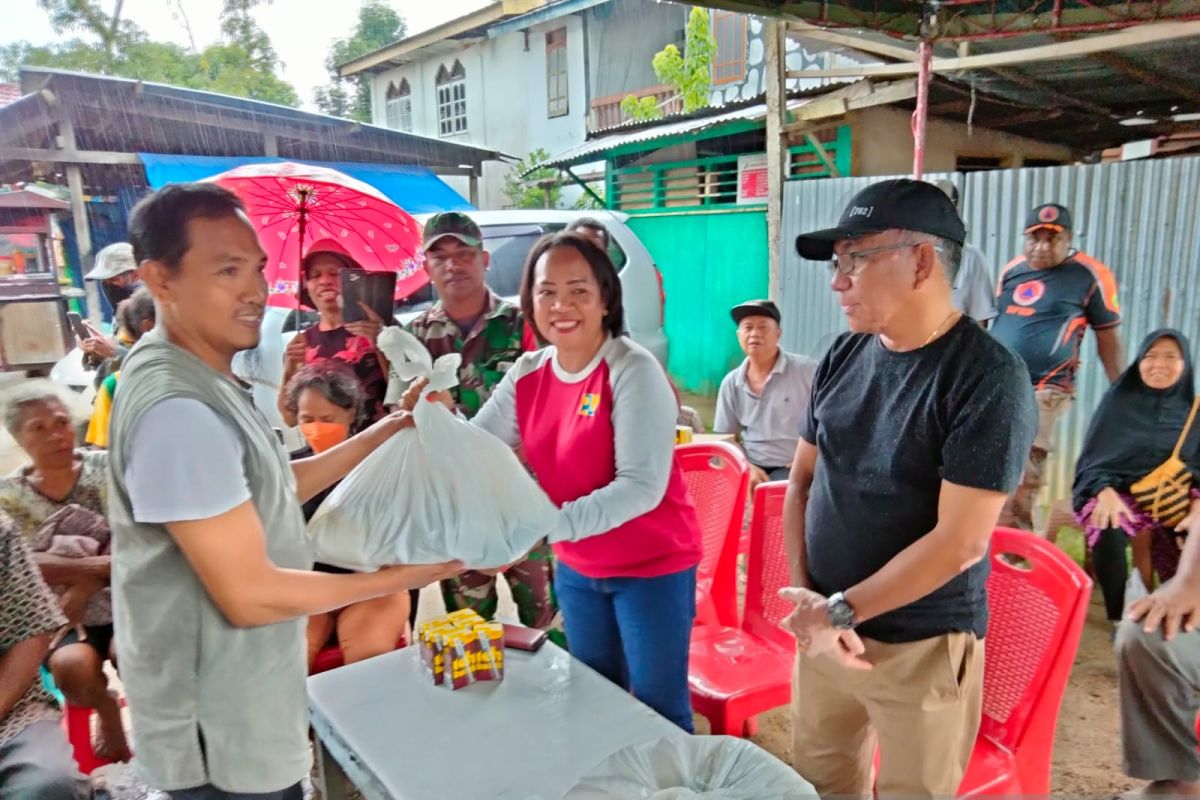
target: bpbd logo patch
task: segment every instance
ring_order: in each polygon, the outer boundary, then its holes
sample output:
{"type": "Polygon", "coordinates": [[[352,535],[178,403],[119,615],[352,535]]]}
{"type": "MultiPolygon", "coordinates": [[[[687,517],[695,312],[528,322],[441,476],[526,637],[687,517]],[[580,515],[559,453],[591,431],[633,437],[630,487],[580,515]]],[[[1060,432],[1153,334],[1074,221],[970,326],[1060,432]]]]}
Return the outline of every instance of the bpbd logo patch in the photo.
{"type": "Polygon", "coordinates": [[[1045,286],[1043,282],[1039,280],[1032,280],[1021,283],[1015,288],[1013,298],[1015,303],[1021,306],[1030,306],[1034,304],[1044,296],[1045,290],[1045,286]]]}

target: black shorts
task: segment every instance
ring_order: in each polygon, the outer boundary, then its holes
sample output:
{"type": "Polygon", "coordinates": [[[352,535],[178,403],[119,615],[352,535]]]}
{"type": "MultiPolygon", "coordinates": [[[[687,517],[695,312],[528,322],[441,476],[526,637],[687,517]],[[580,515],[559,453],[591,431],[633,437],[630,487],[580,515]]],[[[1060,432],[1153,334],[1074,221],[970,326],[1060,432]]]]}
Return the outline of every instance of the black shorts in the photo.
{"type": "Polygon", "coordinates": [[[81,638],[77,628],[71,628],[54,647],[51,651],[51,655],[66,646],[76,644],[85,644],[92,647],[103,659],[109,659],[111,652],[111,647],[114,636],[113,624],[83,626],[87,638],[81,638]]]}

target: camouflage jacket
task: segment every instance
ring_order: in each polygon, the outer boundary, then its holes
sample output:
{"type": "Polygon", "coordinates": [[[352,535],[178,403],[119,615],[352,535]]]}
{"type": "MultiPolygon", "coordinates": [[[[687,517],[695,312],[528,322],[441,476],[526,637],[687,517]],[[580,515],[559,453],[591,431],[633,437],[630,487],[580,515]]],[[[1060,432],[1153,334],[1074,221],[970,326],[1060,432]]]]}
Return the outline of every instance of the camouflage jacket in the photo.
{"type": "Polygon", "coordinates": [[[458,325],[449,318],[440,301],[411,321],[405,328],[424,343],[434,359],[450,353],[461,353],[462,362],[458,375],[460,384],[451,391],[458,408],[469,418],[479,411],[503,376],[524,351],[537,348],[518,308],[489,292],[488,308],[465,337],[458,325]]]}

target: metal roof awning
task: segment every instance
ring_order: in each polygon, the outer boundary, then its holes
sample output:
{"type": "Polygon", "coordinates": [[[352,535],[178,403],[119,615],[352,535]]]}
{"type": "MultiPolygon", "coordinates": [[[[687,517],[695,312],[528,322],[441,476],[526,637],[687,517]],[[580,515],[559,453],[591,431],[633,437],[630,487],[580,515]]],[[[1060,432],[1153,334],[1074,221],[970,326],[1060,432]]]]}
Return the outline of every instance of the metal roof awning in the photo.
{"type": "MultiPolygon", "coordinates": [[[[471,211],[474,207],[428,169],[419,167],[343,162],[326,162],[308,161],[311,165],[331,168],[371,185],[410,214],[431,213],[443,211],[471,211]]],[[[258,157],[213,157],[138,153],[139,157],[145,166],[148,184],[154,189],[173,182],[196,182],[245,164],[279,162],[285,159],[258,157]]],[[[5,196],[0,195],[0,207],[5,196]]]]}
{"type": "Polygon", "coordinates": [[[261,101],[160,84],[38,67],[22,69],[21,76],[25,97],[0,109],[0,181],[22,177],[31,163],[84,165],[93,170],[140,167],[139,153],[280,158],[299,161],[358,162],[426,167],[442,175],[480,175],[484,161],[517,160],[499,151],[389,129],[261,101]],[[74,142],[66,146],[63,126],[69,127],[74,142]]]}
{"type": "MultiPolygon", "coordinates": [[[[763,124],[767,111],[766,104],[761,102],[738,109],[714,114],[712,109],[707,109],[677,121],[665,120],[654,123],[632,123],[607,129],[606,134],[573,147],[533,167],[526,173],[545,168],[564,168],[579,164],[595,162],[611,154],[648,149],[652,149],[657,141],[683,135],[693,136],[710,131],[715,135],[729,135],[754,129],[763,124]]],[[[812,102],[814,98],[790,100],[787,110],[792,111],[812,102]]]]}
{"type": "Polygon", "coordinates": [[[344,78],[365,72],[379,72],[409,63],[421,55],[453,52],[461,46],[461,42],[486,38],[489,26],[500,21],[529,13],[545,5],[548,0],[495,0],[495,1],[464,15],[365,54],[337,66],[339,76],[344,78]]]}
{"type": "Polygon", "coordinates": [[[949,98],[928,106],[931,115],[970,121],[1004,132],[1026,135],[1041,119],[1043,133],[1083,155],[1137,141],[1178,139],[1198,131],[1200,118],[1200,0],[941,0],[935,4],[892,0],[684,0],[688,3],[774,17],[786,22],[788,35],[874,56],[883,63],[786,72],[785,78],[894,78],[919,74],[940,76],[942,91],[969,92],[971,100],[949,98]],[[976,91],[1010,108],[982,122],[973,113],[976,91]]]}

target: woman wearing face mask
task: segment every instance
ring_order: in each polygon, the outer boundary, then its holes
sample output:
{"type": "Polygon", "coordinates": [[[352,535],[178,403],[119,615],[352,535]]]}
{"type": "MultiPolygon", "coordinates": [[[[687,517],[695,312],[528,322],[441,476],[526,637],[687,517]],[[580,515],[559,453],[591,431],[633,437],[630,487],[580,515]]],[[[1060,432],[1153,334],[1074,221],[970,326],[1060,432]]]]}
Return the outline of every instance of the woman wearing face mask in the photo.
{"type": "Polygon", "coordinates": [[[621,286],[616,270],[604,250],[577,233],[565,232],[543,237],[530,252],[521,289],[522,310],[548,348],[521,356],[473,421],[521,451],[548,496],[562,509],[554,550],[557,557],[556,589],[572,654],[685,730],[693,729],[687,678],[689,639],[695,611],[696,566],[700,559],[700,528],[673,447],[678,406],[665,372],[651,354],[625,336],[621,286]]]}
{"type": "Polygon", "coordinates": [[[1108,619],[1115,624],[1122,619],[1125,605],[1124,590],[1127,577],[1126,546],[1133,539],[1133,559],[1146,587],[1151,590],[1153,572],[1164,582],[1174,576],[1180,556],[1177,539],[1200,509],[1195,490],[1200,472],[1200,420],[1190,421],[1195,401],[1194,379],[1187,338],[1175,330],[1163,329],[1147,336],[1134,362],[1109,389],[1093,417],[1076,470],[1073,499],[1077,517],[1085,527],[1087,542],[1093,549],[1094,568],[1104,596],[1108,619]],[[1158,518],[1173,510],[1183,522],[1165,525],[1155,519],[1154,510],[1135,487],[1177,451],[1180,462],[1194,489],[1190,494],[1180,492],[1173,509],[1159,509],[1158,518]]]}
{"type": "Polygon", "coordinates": [[[383,403],[387,388],[388,363],[376,347],[376,340],[382,328],[382,319],[366,305],[361,306],[368,319],[349,323],[344,320],[341,289],[341,271],[361,268],[334,239],[326,239],[311,244],[302,264],[303,290],[300,295],[302,304],[316,310],[319,315],[318,323],[294,337],[285,350],[282,386],[278,406],[284,422],[290,426],[297,425],[296,417],[287,409],[286,387],[291,379],[302,367],[329,360],[340,361],[350,368],[357,377],[365,398],[365,405],[370,421],[378,420],[386,414],[383,403]]]}
{"type": "MultiPolygon", "coordinates": [[[[299,428],[307,443],[307,448],[292,454],[293,459],[305,458],[332,448],[369,425],[370,419],[363,413],[364,397],[359,381],[351,370],[339,361],[330,360],[302,368],[285,387],[285,405],[298,422],[299,428]]],[[[408,591],[353,604],[336,611],[309,617],[307,633],[307,654],[309,667],[334,634],[348,664],[391,651],[400,639],[407,635],[410,601],[408,591]]],[[[309,520],[334,487],[330,488],[303,504],[304,518],[309,520]]],[[[319,563],[314,566],[315,571],[346,574],[349,570],[319,563]]]]}

